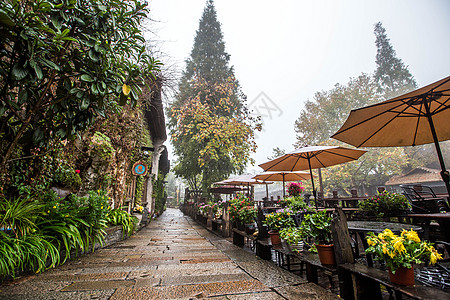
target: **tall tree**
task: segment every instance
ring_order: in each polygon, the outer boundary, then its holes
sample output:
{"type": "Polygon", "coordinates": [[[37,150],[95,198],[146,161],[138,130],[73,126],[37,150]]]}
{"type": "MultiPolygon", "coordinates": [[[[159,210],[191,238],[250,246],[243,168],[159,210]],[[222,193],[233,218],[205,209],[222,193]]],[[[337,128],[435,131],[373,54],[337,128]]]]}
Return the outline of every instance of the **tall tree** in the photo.
{"type": "Polygon", "coordinates": [[[197,190],[201,187],[205,193],[211,183],[225,178],[231,174],[242,172],[246,165],[250,160],[250,152],[255,151],[256,147],[253,131],[260,128],[258,122],[251,117],[245,105],[246,98],[234,76],[233,68],[229,66],[229,56],[226,52],[222,33],[213,1],[208,0],[199,24],[190,58],[186,60],[186,68],[183,74],[175,101],[171,105],[169,126],[171,130],[173,146],[178,158],[174,171],[177,175],[186,179],[191,189],[197,190]]]}
{"type": "MultiPolygon", "coordinates": [[[[377,87],[371,75],[362,74],[356,78],[352,78],[346,85],[336,84],[332,90],[317,92],[312,101],[308,101],[295,123],[295,130],[297,134],[297,141],[295,146],[300,147],[306,145],[322,144],[347,146],[340,142],[328,138],[339,129],[345,121],[351,109],[362,107],[375,103],[378,99],[377,87]]],[[[325,193],[337,190],[347,194],[352,187],[358,188],[360,193],[369,192],[368,187],[372,186],[383,185],[390,175],[400,171],[408,162],[402,149],[397,150],[377,148],[371,148],[369,152],[362,156],[358,161],[327,168],[322,173],[325,193]]],[[[309,190],[311,184],[307,180],[304,185],[309,190]]]]}
{"type": "Polygon", "coordinates": [[[297,140],[295,146],[300,147],[306,145],[314,145],[328,140],[331,135],[339,129],[347,117],[351,109],[357,108],[374,103],[376,96],[376,87],[370,75],[362,73],[359,77],[350,79],[347,85],[336,84],[332,90],[328,91],[320,91],[315,94],[313,100],[306,101],[305,106],[295,124],[295,130],[297,134],[297,140]]]}
{"type": "Polygon", "coordinates": [[[233,68],[228,65],[229,63],[230,56],[225,50],[225,43],[223,40],[223,35],[220,24],[217,19],[217,13],[214,5],[213,0],[208,0],[201,19],[199,23],[199,28],[196,32],[194,43],[190,58],[186,59],[186,69],[184,73],[183,80],[189,81],[196,75],[203,78],[209,82],[225,81],[228,77],[233,75],[233,68]]]}
{"type": "Polygon", "coordinates": [[[377,48],[376,61],[377,67],[375,71],[374,78],[378,85],[378,90],[387,98],[391,98],[404,93],[413,89],[417,86],[414,78],[408,69],[408,67],[396,56],[396,52],[391,45],[390,40],[387,36],[386,31],[381,22],[377,22],[374,31],[376,38],[375,44],[377,48]]]}

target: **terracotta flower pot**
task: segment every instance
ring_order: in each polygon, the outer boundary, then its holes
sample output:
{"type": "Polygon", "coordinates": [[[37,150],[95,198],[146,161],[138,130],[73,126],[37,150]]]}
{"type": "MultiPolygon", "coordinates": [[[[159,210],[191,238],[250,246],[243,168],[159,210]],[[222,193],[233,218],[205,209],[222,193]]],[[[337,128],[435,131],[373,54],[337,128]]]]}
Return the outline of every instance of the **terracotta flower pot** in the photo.
{"type": "Polygon", "coordinates": [[[316,248],[318,252],[319,258],[320,261],[322,265],[335,265],[334,245],[333,244],[329,245],[320,245],[316,244],[316,248]]]}
{"type": "Polygon", "coordinates": [[[281,239],[278,231],[272,230],[271,229],[268,233],[270,237],[272,245],[277,245],[281,244],[281,239]]]}
{"type": "Polygon", "coordinates": [[[414,268],[412,267],[408,269],[408,268],[401,267],[396,270],[395,274],[394,275],[390,269],[389,270],[390,281],[399,285],[408,286],[412,286],[415,284],[414,273],[414,268]]]}

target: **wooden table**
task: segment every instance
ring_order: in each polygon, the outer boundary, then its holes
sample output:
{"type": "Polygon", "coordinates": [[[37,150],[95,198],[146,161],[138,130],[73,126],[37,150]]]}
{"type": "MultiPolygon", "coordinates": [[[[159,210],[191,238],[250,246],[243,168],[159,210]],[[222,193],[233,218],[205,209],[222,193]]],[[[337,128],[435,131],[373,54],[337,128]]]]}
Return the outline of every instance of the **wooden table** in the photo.
{"type": "Polygon", "coordinates": [[[403,294],[411,299],[434,299],[445,300],[450,299],[450,294],[440,289],[433,287],[425,286],[416,280],[415,285],[413,286],[402,286],[392,283],[389,278],[388,272],[360,264],[341,264],[338,268],[340,287],[340,296],[344,299],[383,299],[380,287],[381,283],[391,295],[389,299],[392,299],[393,294],[395,294],[395,299],[402,299],[403,294]]]}
{"type": "MultiPolygon", "coordinates": [[[[373,232],[377,234],[383,231],[388,228],[395,234],[400,234],[403,229],[408,230],[412,229],[417,232],[421,232],[423,231],[422,227],[414,225],[399,223],[386,222],[368,221],[348,221],[347,223],[349,232],[355,234],[359,235],[363,245],[364,249],[368,249],[368,245],[366,239],[366,234],[369,232],[373,232]]],[[[373,261],[371,255],[366,254],[367,263],[371,268],[373,265],[373,261]]],[[[356,239],[355,245],[356,255],[359,255],[359,250],[356,239]]]]}
{"type": "MultiPolygon", "coordinates": [[[[439,228],[442,235],[442,238],[445,242],[450,243],[450,213],[448,212],[446,213],[436,213],[414,214],[409,214],[406,216],[411,218],[416,219],[424,224],[425,238],[428,239],[429,237],[429,227],[432,220],[434,220],[439,223],[439,228]]],[[[448,253],[450,253],[450,245],[445,245],[448,253]]]]}

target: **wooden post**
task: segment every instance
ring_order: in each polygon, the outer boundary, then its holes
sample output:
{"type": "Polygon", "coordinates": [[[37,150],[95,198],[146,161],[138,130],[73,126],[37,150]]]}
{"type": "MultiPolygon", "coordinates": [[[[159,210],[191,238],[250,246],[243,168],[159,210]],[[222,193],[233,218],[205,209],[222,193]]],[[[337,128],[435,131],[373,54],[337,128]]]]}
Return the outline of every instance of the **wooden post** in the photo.
{"type": "Polygon", "coordinates": [[[222,219],[222,236],[224,237],[228,237],[230,236],[231,228],[231,222],[230,220],[228,208],[229,202],[225,202],[224,205],[222,219]]]}
{"type": "Polygon", "coordinates": [[[335,210],[333,214],[333,219],[331,223],[331,228],[333,236],[334,249],[335,253],[336,261],[337,265],[345,263],[353,263],[354,260],[350,237],[348,229],[347,220],[341,206],[335,206],[335,210]]]}

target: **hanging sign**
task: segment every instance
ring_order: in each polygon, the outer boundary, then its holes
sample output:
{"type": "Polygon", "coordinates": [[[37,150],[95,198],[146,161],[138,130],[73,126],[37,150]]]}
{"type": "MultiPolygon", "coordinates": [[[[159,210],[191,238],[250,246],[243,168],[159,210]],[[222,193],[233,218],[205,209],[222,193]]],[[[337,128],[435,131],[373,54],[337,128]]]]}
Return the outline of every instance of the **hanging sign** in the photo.
{"type": "Polygon", "coordinates": [[[139,161],[134,164],[132,168],[133,175],[144,176],[147,174],[148,168],[147,164],[141,161],[139,161]]]}

